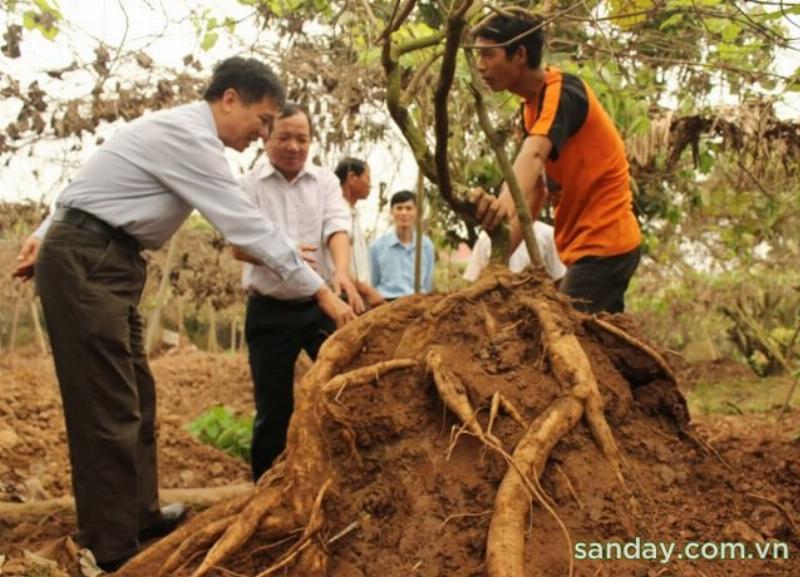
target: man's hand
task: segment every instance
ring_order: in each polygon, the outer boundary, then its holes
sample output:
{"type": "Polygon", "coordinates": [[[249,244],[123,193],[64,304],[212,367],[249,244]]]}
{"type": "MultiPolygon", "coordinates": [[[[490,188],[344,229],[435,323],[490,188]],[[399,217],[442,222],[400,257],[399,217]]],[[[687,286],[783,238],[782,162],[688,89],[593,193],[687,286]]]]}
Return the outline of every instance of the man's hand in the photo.
{"type": "Polygon", "coordinates": [[[24,243],[17,258],[17,263],[12,273],[12,277],[22,279],[24,282],[30,280],[34,274],[34,266],[42,240],[34,236],[30,236],[24,243]]]}
{"type": "Polygon", "coordinates": [[[501,198],[493,196],[487,193],[481,188],[475,188],[471,193],[471,198],[476,205],[476,210],[475,217],[479,221],[482,228],[488,231],[492,230],[504,221],[510,218],[513,213],[512,208],[507,205],[501,198]]]}
{"type": "Polygon", "coordinates": [[[357,317],[351,307],[337,296],[324,284],[314,295],[318,302],[318,304],[324,313],[330,317],[336,323],[337,329],[342,327],[357,317]]]}
{"type": "Polygon", "coordinates": [[[373,287],[367,283],[359,281],[355,281],[356,287],[363,300],[364,298],[370,308],[374,308],[383,304],[386,302],[383,296],[373,287]]]}
{"type": "Polygon", "coordinates": [[[347,297],[347,301],[351,306],[355,313],[359,315],[365,312],[366,308],[362,299],[355,285],[347,273],[343,271],[337,271],[332,278],[333,290],[334,294],[340,295],[343,290],[347,297]]]}
{"type": "Polygon", "coordinates": [[[315,253],[317,250],[317,246],[310,244],[304,244],[300,243],[302,244],[298,244],[298,249],[302,257],[311,267],[315,271],[319,272],[319,266],[316,259],[315,253]]]}

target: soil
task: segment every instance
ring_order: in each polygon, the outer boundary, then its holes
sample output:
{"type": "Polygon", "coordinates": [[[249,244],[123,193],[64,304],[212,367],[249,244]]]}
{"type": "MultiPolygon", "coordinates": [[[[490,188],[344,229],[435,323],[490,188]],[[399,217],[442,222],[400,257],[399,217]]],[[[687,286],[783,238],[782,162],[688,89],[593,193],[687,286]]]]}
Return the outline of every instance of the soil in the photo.
{"type": "MultiPolygon", "coordinates": [[[[756,576],[795,577],[800,574],[800,537],[792,523],[800,518],[800,446],[794,433],[800,429],[800,415],[796,410],[778,427],[767,418],[740,416],[690,421],[681,394],[647,357],[607,335],[579,327],[578,334],[603,392],[607,418],[626,461],[624,472],[635,497],[632,501],[622,490],[582,422],[554,448],[540,482],[568,530],[572,543],[642,540],[683,544],[689,541],[780,541],[790,545],[789,560],[717,561],[575,561],[575,575],[583,577],[689,577],[756,576]],[[717,457],[696,439],[704,438],[720,453],[717,457]]],[[[343,390],[336,418],[322,421],[338,487],[324,502],[330,577],[403,576],[446,577],[485,577],[486,535],[497,489],[508,464],[468,434],[458,434],[460,424],[443,406],[423,369],[411,369],[386,375],[372,384],[343,390]],[[332,542],[330,538],[355,522],[358,528],[332,542]]],[[[251,393],[245,357],[238,355],[210,355],[194,352],[158,358],[152,365],[159,388],[160,479],[162,487],[199,487],[238,483],[248,480],[247,465],[193,441],[182,426],[213,404],[223,403],[242,412],[251,410],[251,393]]],[[[500,390],[530,421],[564,392],[550,370],[535,324],[514,315],[506,294],[494,293],[482,300],[501,328],[507,326],[515,337],[488,344],[482,319],[471,302],[455,308],[437,329],[436,344],[448,367],[468,386],[470,399],[485,427],[491,395],[500,390]]],[[[0,366],[0,500],[33,499],[29,485],[40,485],[47,496],[69,495],[68,461],[58,396],[49,358],[14,358],[0,366]]],[[[558,523],[540,504],[533,504],[525,560],[531,576],[567,576],[571,552],[558,523]]],[[[41,547],[46,540],[70,534],[74,529],[68,516],[23,526],[0,526],[0,554],[41,547]]],[[[393,357],[402,333],[413,320],[399,318],[393,326],[372,332],[364,349],[342,372],[393,357]]],[[[256,537],[224,566],[238,574],[254,575],[270,565],[288,545],[269,548],[256,537]]],[[[524,431],[502,413],[492,430],[507,448],[514,448],[524,431]]],[[[635,324],[629,317],[614,321],[632,331],[635,324]]]]}
{"type": "MultiPolygon", "coordinates": [[[[246,359],[240,355],[211,355],[197,351],[185,350],[176,354],[157,358],[150,364],[157,383],[157,432],[160,488],[193,488],[218,487],[251,481],[248,463],[196,441],[184,426],[212,406],[224,404],[240,415],[252,413],[252,389],[246,359]]],[[[51,359],[33,355],[18,354],[0,357],[0,502],[32,502],[71,495],[70,471],[61,401],[51,359]]],[[[74,534],[74,521],[71,515],[57,515],[38,524],[24,523],[21,527],[0,518],[0,554],[25,548],[36,549],[45,539],[74,534]]]]}

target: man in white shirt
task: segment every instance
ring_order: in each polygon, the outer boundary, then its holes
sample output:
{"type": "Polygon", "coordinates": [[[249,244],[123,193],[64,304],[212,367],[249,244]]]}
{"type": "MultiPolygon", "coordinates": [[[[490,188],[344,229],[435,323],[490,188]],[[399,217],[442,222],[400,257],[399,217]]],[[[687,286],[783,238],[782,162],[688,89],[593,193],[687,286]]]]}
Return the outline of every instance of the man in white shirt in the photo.
{"type": "Polygon", "coordinates": [[[362,229],[356,204],[369,197],[371,184],[370,168],[365,161],[351,157],[347,157],[340,161],[334,171],[339,180],[343,196],[350,208],[352,223],[350,237],[351,241],[352,255],[350,271],[359,293],[367,302],[372,307],[382,304],[384,300],[382,296],[372,285],[368,250],[365,236],[362,229]]]}
{"type": "MultiPolygon", "coordinates": [[[[284,106],[264,141],[267,158],[262,159],[242,180],[242,186],[261,211],[267,221],[276,223],[303,251],[307,259],[313,261],[321,277],[331,284],[337,294],[343,290],[356,313],[363,312],[364,305],[350,277],[350,211],[342,195],[337,177],[332,171],[307,162],[311,135],[311,123],[307,113],[296,105],[289,104],[284,106]]],[[[245,334],[248,346],[256,409],[251,450],[252,478],[257,481],[284,449],[289,422],[293,409],[294,364],[302,349],[314,360],[324,341],[337,327],[308,295],[287,283],[270,268],[254,263],[239,249],[233,253],[245,262],[242,285],[248,293],[245,334]]]]}
{"type": "MultiPolygon", "coordinates": [[[[566,268],[560,259],[555,244],[553,227],[536,220],[533,225],[533,230],[542,258],[544,267],[551,278],[557,283],[566,274],[566,268]]],[[[475,281],[479,277],[480,273],[489,263],[491,251],[491,239],[487,233],[482,231],[473,247],[471,256],[463,275],[464,280],[475,281]]],[[[530,257],[523,241],[517,248],[511,256],[508,265],[511,272],[519,272],[530,265],[530,257]]]]}
{"type": "Polygon", "coordinates": [[[234,179],[224,153],[225,146],[241,151],[265,134],[284,99],[283,88],[274,73],[259,60],[234,57],[217,65],[202,101],[146,115],[115,132],[84,165],[56,201],[56,210],[24,244],[12,275],[26,280],[34,276],[42,303],[64,407],[78,522],[78,542],[91,550],[103,571],[114,571],[139,550],[140,540],[162,535],[174,529],[183,514],[183,507],[159,508],[155,432],[155,384],[144,352],[139,304],[147,270],[140,249],[160,247],[196,208],[234,245],[275,272],[284,283],[317,302],[340,325],[355,317],[350,307],[340,300],[305,262],[293,243],[247,199],[234,179]]]}

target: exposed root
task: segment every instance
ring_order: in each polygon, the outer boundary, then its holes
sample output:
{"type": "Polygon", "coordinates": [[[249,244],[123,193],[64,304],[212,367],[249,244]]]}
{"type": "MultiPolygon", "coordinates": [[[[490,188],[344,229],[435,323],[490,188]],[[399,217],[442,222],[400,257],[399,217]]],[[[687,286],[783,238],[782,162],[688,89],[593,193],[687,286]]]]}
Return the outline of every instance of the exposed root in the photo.
{"type": "MultiPolygon", "coordinates": [[[[545,415],[554,410],[554,417],[536,419],[512,456],[504,451],[499,440],[488,432],[484,433],[473,411],[464,386],[456,376],[444,366],[441,355],[434,349],[426,354],[426,363],[433,376],[439,394],[445,404],[462,422],[465,428],[490,448],[499,452],[509,464],[509,470],[501,486],[506,485],[506,492],[502,497],[499,491],[492,523],[501,511],[492,545],[503,541],[518,527],[520,543],[509,543],[507,548],[500,545],[498,555],[506,559],[510,549],[518,549],[520,561],[524,558],[524,523],[527,507],[521,507],[522,500],[529,504],[529,494],[536,498],[555,519],[563,530],[571,552],[571,539],[568,531],[538,482],[539,473],[543,468],[552,446],[577,423],[583,413],[583,406],[577,399],[568,398],[562,404],[554,403],[545,415]],[[540,445],[547,450],[539,460],[540,445]],[[532,471],[533,482],[529,481],[527,471],[532,471]],[[539,436],[543,429],[545,435],[552,434],[552,438],[539,436]],[[570,413],[574,413],[574,419],[565,419],[570,413]],[[520,516],[513,520],[507,518],[516,514],[520,516]]],[[[490,577],[523,577],[521,564],[518,574],[515,569],[510,572],[489,573],[490,577]]],[[[495,395],[493,400],[494,414],[499,405],[501,396],[495,395]]],[[[572,559],[570,553],[570,575],[572,575],[572,559]]],[[[490,414],[490,426],[493,419],[490,414]]]]}
{"type": "Polygon", "coordinates": [[[731,473],[735,473],[733,468],[710,443],[701,438],[700,436],[689,430],[679,425],[680,432],[698,446],[702,450],[714,458],[731,473]]]}
{"type": "Polygon", "coordinates": [[[579,505],[580,509],[585,509],[584,505],[580,498],[579,498],[569,477],[560,465],[556,464],[555,467],[557,472],[561,475],[565,482],[568,490],[575,501],[579,505]]]}
{"type": "Polygon", "coordinates": [[[595,316],[585,316],[585,320],[595,326],[598,327],[624,341],[628,344],[644,353],[654,361],[664,373],[665,375],[673,384],[677,382],[676,378],[672,370],[664,358],[650,346],[637,339],[622,329],[605,320],[599,318],[595,316]]]}
{"type": "Polygon", "coordinates": [[[621,485],[628,492],[622,472],[622,457],[604,415],[602,396],[588,359],[579,341],[571,331],[560,326],[559,319],[545,301],[536,299],[524,299],[524,304],[534,312],[539,321],[543,340],[546,344],[551,361],[551,367],[557,378],[572,391],[572,395],[581,400],[584,405],[587,424],[621,485]]]}
{"type": "Polygon", "coordinates": [[[472,301],[502,286],[510,286],[512,275],[507,269],[499,269],[481,276],[477,282],[463,290],[444,297],[407,327],[396,348],[396,355],[400,354],[404,357],[418,357],[424,353],[437,335],[440,321],[445,318],[458,305],[464,302],[472,301]]]}
{"type": "Polygon", "coordinates": [[[419,363],[413,359],[392,359],[385,361],[379,362],[366,367],[362,367],[335,377],[322,387],[322,392],[330,392],[336,390],[337,392],[334,398],[338,401],[340,395],[348,385],[355,386],[366,384],[379,379],[386,373],[405,368],[415,367],[419,363]]]}
{"type": "MultiPolygon", "coordinates": [[[[463,433],[475,437],[483,447],[470,443],[466,462],[456,458],[445,463],[446,470],[469,466],[471,457],[480,462],[479,450],[491,450],[502,456],[508,468],[491,505],[491,497],[496,485],[496,462],[487,463],[454,507],[447,506],[438,533],[435,525],[418,528],[429,539],[455,530],[452,519],[491,515],[486,544],[486,573],[488,577],[525,577],[527,526],[535,522],[533,506],[539,503],[565,534],[570,575],[574,572],[570,532],[539,482],[554,446],[584,418],[594,439],[623,488],[625,462],[608,425],[597,380],[585,351],[574,333],[574,323],[583,321],[534,276],[515,276],[494,268],[469,289],[450,295],[411,297],[377,308],[341,330],[325,343],[315,364],[295,387],[295,411],[289,428],[286,455],[235,510],[220,509],[177,539],[152,558],[167,559],[153,570],[153,562],[123,576],[157,575],[163,577],[197,566],[196,555],[215,542],[191,577],[206,577],[223,563],[238,571],[253,564],[235,553],[250,543],[244,553],[267,553],[274,562],[257,576],[328,577],[329,571],[344,575],[378,573],[367,558],[339,556],[393,542],[398,528],[409,530],[395,515],[384,515],[384,502],[403,499],[404,512],[417,488],[430,500],[440,496],[433,489],[399,475],[397,488],[382,459],[416,471],[441,473],[443,457],[437,443],[415,442],[410,446],[403,435],[435,434],[439,424],[434,415],[415,415],[414,409],[432,410],[428,397],[418,397],[423,390],[408,379],[397,379],[406,388],[384,398],[360,387],[380,380],[387,372],[411,369],[416,378],[425,366],[444,405],[457,419],[447,456],[463,433]],[[558,384],[548,377],[533,399],[523,396],[534,384],[478,367],[484,347],[509,339],[531,339],[545,352],[543,367],[525,367],[540,372],[550,369],[558,384]],[[514,450],[506,451],[492,429],[501,430],[507,443],[515,426],[495,427],[500,410],[509,415],[524,431],[514,450]],[[493,392],[487,425],[472,404],[477,395],[482,399],[493,392]],[[334,507],[322,507],[335,481],[343,494],[334,507]],[[363,407],[364,402],[391,402],[392,412],[363,407]],[[552,403],[530,423],[525,415],[543,403],[552,403]],[[456,359],[470,359],[470,366],[454,366],[458,374],[445,364],[456,359]],[[360,468],[349,472],[348,446],[360,468]],[[354,440],[362,435],[371,441],[357,448],[354,440]],[[394,359],[379,358],[385,350],[395,351],[394,359]],[[467,333],[468,353],[459,350],[467,333]],[[522,319],[499,328],[510,319],[522,319]],[[487,383],[476,381],[486,374],[487,383]],[[515,330],[523,322],[527,330],[515,330]],[[338,402],[347,398],[348,408],[338,402]]],[[[510,343],[499,352],[503,361],[530,354],[528,343],[510,343]]],[[[554,466],[579,508],[585,507],[564,469],[554,466]]],[[[586,450],[582,441],[565,450],[586,450]]],[[[473,534],[486,521],[470,523],[473,534]]],[[[420,567],[421,559],[409,559],[408,566],[420,567]]],[[[647,351],[626,339],[624,345],[647,351]]],[[[477,555],[470,544],[470,559],[477,555]]],[[[393,572],[385,562],[381,570],[393,572]]],[[[594,320],[600,331],[608,329],[594,320]]]]}
{"type": "Polygon", "coordinates": [[[507,414],[516,422],[525,429],[529,426],[522,414],[508,398],[503,395],[498,393],[499,397],[500,405],[507,414]]]}
{"type": "Polygon", "coordinates": [[[233,521],[235,517],[231,515],[212,522],[207,525],[201,530],[195,533],[181,543],[163,564],[158,573],[158,577],[166,577],[173,574],[188,562],[195,557],[198,552],[205,550],[214,543],[225,531],[233,521]]]}
{"type": "Polygon", "coordinates": [[[321,509],[325,494],[332,483],[332,479],[328,478],[323,484],[318,493],[313,505],[306,528],[300,538],[282,557],[279,561],[266,570],[258,574],[257,577],[267,577],[278,571],[292,562],[311,542],[312,537],[320,530],[324,522],[324,519],[321,513],[321,509]]]}
{"type": "Polygon", "coordinates": [[[496,392],[493,396],[491,402],[489,418],[486,430],[486,434],[491,434],[493,424],[498,412],[500,404],[500,393],[496,392]]]}
{"type": "Polygon", "coordinates": [[[465,513],[448,515],[442,522],[440,525],[440,529],[444,527],[447,523],[454,519],[467,518],[481,517],[493,514],[493,510],[489,510],[476,513],[465,513]]]}
{"type": "Polygon", "coordinates": [[[201,577],[209,572],[215,566],[220,564],[247,542],[256,530],[265,514],[279,504],[281,500],[281,491],[275,488],[267,488],[256,493],[250,502],[209,551],[200,565],[193,573],[191,577],[201,577]]]}
{"type": "Polygon", "coordinates": [[[499,392],[497,392],[493,395],[491,403],[489,419],[486,430],[487,435],[491,434],[492,428],[498,412],[501,407],[516,422],[524,429],[527,429],[528,425],[521,413],[514,405],[512,402],[499,392]]]}
{"type": "MultiPolygon", "coordinates": [[[[580,401],[572,397],[566,397],[554,403],[533,422],[513,453],[512,459],[521,471],[514,467],[510,468],[500,485],[495,500],[495,510],[490,525],[487,541],[487,572],[490,577],[524,577],[525,522],[529,503],[529,489],[525,481],[524,472],[535,471],[537,476],[543,471],[550,452],[557,442],[575,426],[583,414],[583,406],[580,401]]],[[[568,556],[571,576],[573,571],[572,547],[570,541],[568,556]]],[[[562,522],[562,531],[569,535],[562,522]]]]}
{"type": "Polygon", "coordinates": [[[428,368],[433,375],[434,381],[440,397],[445,404],[459,419],[467,428],[473,434],[481,440],[497,447],[501,446],[499,440],[490,434],[485,433],[477,419],[470,403],[465,387],[454,373],[444,366],[441,355],[436,350],[432,350],[427,353],[425,360],[428,368]]]}
{"type": "Polygon", "coordinates": [[[221,518],[233,517],[243,510],[254,497],[254,492],[249,492],[222,503],[215,505],[193,517],[166,537],[158,541],[134,557],[115,573],[115,577],[138,577],[142,575],[155,575],[164,560],[187,539],[191,539],[195,533],[201,531],[208,525],[221,518]]]}
{"type": "Polygon", "coordinates": [[[484,325],[487,337],[491,341],[494,339],[498,331],[497,322],[493,315],[489,312],[484,302],[480,304],[481,311],[484,321],[484,325]]]}
{"type": "Polygon", "coordinates": [[[755,493],[748,492],[746,495],[754,499],[766,502],[775,507],[783,513],[790,525],[797,539],[800,540],[800,529],[791,514],[785,507],[775,500],[755,493]]]}

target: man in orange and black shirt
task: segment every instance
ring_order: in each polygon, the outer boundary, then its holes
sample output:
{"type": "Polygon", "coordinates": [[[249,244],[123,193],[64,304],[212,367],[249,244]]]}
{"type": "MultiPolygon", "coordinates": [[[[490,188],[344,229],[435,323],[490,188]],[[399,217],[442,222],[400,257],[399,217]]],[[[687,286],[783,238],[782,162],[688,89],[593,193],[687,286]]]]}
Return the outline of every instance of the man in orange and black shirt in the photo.
{"type": "MultiPolygon", "coordinates": [[[[560,257],[568,268],[559,290],[575,299],[575,307],[589,312],[623,312],[624,294],[639,262],[641,235],[632,207],[632,195],[629,184],[629,170],[623,142],[611,119],[587,84],[580,78],[551,67],[542,68],[541,63],[544,37],[538,20],[532,17],[499,14],[491,19],[477,31],[478,67],[480,74],[493,91],[509,91],[523,98],[523,117],[526,137],[514,164],[514,171],[531,209],[533,219],[537,218],[546,196],[545,185],[559,200],[555,210],[555,240],[560,257]]],[[[492,229],[506,218],[511,220],[512,250],[521,241],[521,229],[509,190],[505,184],[499,197],[482,196],[477,214],[484,228],[492,229]]]]}

